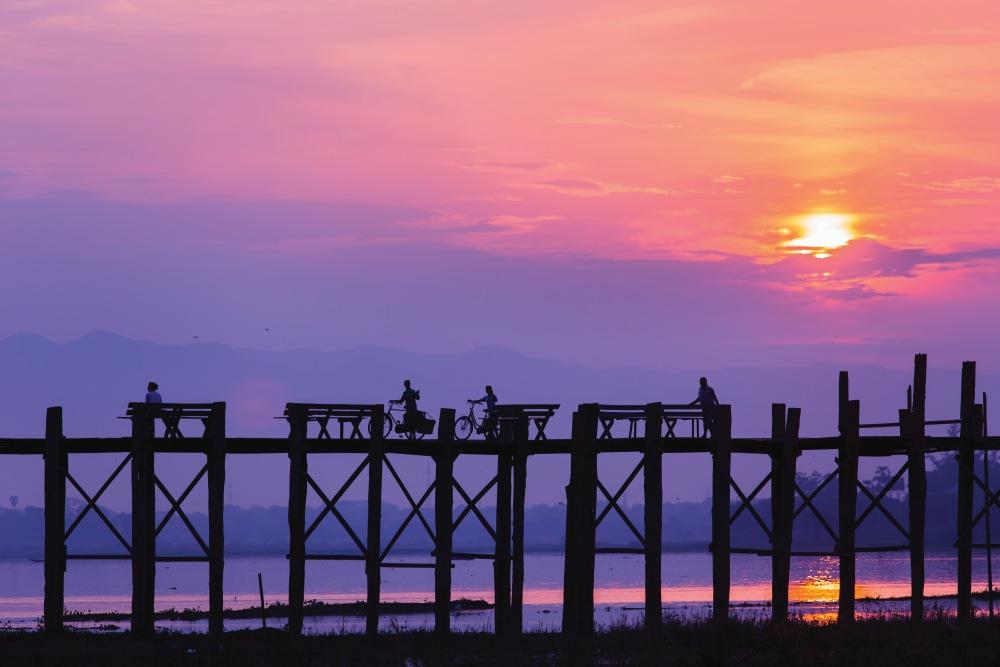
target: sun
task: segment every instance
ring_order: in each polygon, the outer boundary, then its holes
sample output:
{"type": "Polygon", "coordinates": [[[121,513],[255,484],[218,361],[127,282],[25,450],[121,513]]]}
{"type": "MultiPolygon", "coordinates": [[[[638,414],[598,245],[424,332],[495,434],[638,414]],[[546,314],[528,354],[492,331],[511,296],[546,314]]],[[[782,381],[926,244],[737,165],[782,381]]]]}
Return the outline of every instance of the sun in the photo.
{"type": "Polygon", "coordinates": [[[793,224],[799,235],[782,243],[782,246],[792,252],[800,254],[808,254],[820,259],[831,257],[831,251],[845,246],[856,237],[851,226],[853,216],[840,213],[813,213],[798,217],[793,224]]]}

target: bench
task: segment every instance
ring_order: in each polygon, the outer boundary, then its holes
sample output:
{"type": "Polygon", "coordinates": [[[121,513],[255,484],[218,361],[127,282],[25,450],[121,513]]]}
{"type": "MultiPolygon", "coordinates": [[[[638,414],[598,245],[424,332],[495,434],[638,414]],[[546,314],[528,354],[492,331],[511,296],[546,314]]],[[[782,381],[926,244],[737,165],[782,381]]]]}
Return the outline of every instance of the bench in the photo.
{"type": "Polygon", "coordinates": [[[534,424],[536,431],[534,440],[548,440],[544,430],[552,417],[561,404],[498,404],[496,409],[499,420],[518,418],[522,415],[528,417],[530,423],[534,424]]]}
{"type": "Polygon", "coordinates": [[[307,422],[316,422],[319,426],[318,439],[333,439],[328,428],[330,420],[336,420],[339,428],[339,439],[345,439],[345,426],[350,427],[350,431],[346,439],[366,439],[360,428],[363,420],[372,418],[375,408],[370,404],[320,404],[288,403],[281,417],[276,418],[288,420],[293,410],[300,409],[304,411],[307,422]]]}
{"type": "Polygon", "coordinates": [[[180,428],[180,420],[197,420],[201,421],[205,429],[203,436],[207,434],[209,423],[212,413],[213,403],[159,403],[129,402],[125,416],[120,418],[130,420],[137,415],[137,411],[141,410],[154,419],[160,418],[165,426],[164,438],[178,439],[185,437],[180,428]]]}
{"type": "MultiPolygon", "coordinates": [[[[598,419],[601,430],[597,439],[613,439],[612,429],[616,421],[627,420],[629,424],[628,434],[627,438],[631,439],[638,438],[638,424],[646,420],[646,406],[639,404],[599,404],[598,409],[598,419]]],[[[661,404],[663,419],[666,429],[663,438],[674,438],[678,437],[675,429],[680,422],[691,421],[692,437],[705,437],[705,431],[702,427],[704,421],[702,408],[698,406],[692,406],[688,404],[661,404]]]]}

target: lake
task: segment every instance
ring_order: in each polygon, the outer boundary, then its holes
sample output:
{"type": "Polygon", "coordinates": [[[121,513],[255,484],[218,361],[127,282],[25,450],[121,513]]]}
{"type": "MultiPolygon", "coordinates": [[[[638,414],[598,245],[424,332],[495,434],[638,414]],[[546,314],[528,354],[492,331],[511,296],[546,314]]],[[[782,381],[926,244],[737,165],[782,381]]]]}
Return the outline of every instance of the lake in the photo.
{"type": "MultiPolygon", "coordinates": [[[[75,611],[129,611],[131,571],[128,561],[70,561],[66,575],[66,608],[75,611]]],[[[598,555],[595,588],[596,622],[603,625],[641,619],[644,595],[642,557],[626,555],[598,555]]],[[[662,559],[664,612],[683,619],[703,618],[711,614],[711,556],[707,553],[664,553],[662,559]]],[[[838,591],[837,560],[831,557],[797,557],[792,560],[790,596],[793,614],[815,621],[835,620],[838,591]]],[[[525,629],[556,630],[560,629],[563,565],[562,554],[531,553],[525,556],[525,629]]],[[[283,556],[233,556],[226,559],[225,592],[227,608],[258,607],[257,573],[263,574],[266,602],[287,601],[287,562],[283,556]]],[[[6,628],[35,627],[42,612],[43,564],[26,560],[0,560],[0,620],[6,628]]],[[[329,602],[352,602],[365,599],[365,576],[362,562],[313,561],[306,564],[306,598],[329,602]]],[[[207,608],[207,563],[170,563],[157,565],[156,609],[207,608]]],[[[770,559],[736,554],[732,561],[732,613],[749,618],[767,618],[770,593],[770,559]]],[[[858,554],[858,597],[883,598],[909,595],[909,562],[906,553],[868,554],[858,554]]],[[[383,569],[382,601],[433,601],[433,569],[383,569]]],[[[453,597],[492,600],[492,561],[462,561],[453,569],[453,597]]],[[[955,595],[956,568],[953,551],[941,551],[927,554],[926,596],[955,595]]],[[[358,617],[307,617],[304,630],[311,633],[352,632],[363,629],[365,619],[358,617]]],[[[492,611],[458,611],[451,622],[456,629],[492,629],[492,611]]],[[[432,627],[431,614],[408,614],[382,618],[386,629],[432,627]]],[[[908,601],[858,602],[859,613],[908,613],[908,601]]],[[[204,632],[208,621],[158,621],[158,628],[204,632]]],[[[986,560],[982,554],[974,560],[974,590],[986,589],[986,560]]],[[[227,629],[259,626],[259,620],[226,620],[227,629]]],[[[927,605],[953,611],[954,599],[929,600],[927,605]]],[[[395,559],[428,563],[427,557],[399,557],[395,559]]],[[[94,627],[96,623],[74,623],[78,627],[94,627]]],[[[975,600],[973,604],[985,609],[986,601],[975,600]]],[[[269,624],[284,624],[280,619],[269,619],[269,624]]],[[[111,624],[123,630],[127,622],[111,624]]]]}

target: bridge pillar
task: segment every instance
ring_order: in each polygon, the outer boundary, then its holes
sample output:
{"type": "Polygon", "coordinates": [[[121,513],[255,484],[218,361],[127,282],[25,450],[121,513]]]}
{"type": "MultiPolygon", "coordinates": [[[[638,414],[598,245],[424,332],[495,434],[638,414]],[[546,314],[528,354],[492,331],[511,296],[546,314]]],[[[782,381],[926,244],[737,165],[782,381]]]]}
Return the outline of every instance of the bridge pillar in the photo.
{"type": "Polygon", "coordinates": [[[65,529],[66,471],[68,467],[68,458],[65,447],[63,432],[63,415],[61,407],[51,407],[47,409],[44,450],[44,511],[45,533],[44,562],[44,626],[47,633],[60,633],[63,629],[64,603],[64,588],[66,564],[65,529]]]}

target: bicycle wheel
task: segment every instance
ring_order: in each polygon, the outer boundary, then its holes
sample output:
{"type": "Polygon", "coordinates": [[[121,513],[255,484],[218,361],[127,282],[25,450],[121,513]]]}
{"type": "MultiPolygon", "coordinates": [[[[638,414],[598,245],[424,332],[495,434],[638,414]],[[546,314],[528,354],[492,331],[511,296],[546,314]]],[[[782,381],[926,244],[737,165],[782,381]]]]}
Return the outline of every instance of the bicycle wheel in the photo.
{"type": "MultiPolygon", "coordinates": [[[[394,421],[390,413],[386,413],[384,416],[383,425],[383,439],[388,438],[394,426],[394,421]]],[[[374,434],[373,429],[373,422],[369,419],[368,426],[368,431],[369,437],[373,437],[374,434]]]]}
{"type": "Polygon", "coordinates": [[[455,421],[455,437],[459,440],[465,440],[469,439],[474,429],[473,425],[469,417],[464,416],[455,421]]]}

